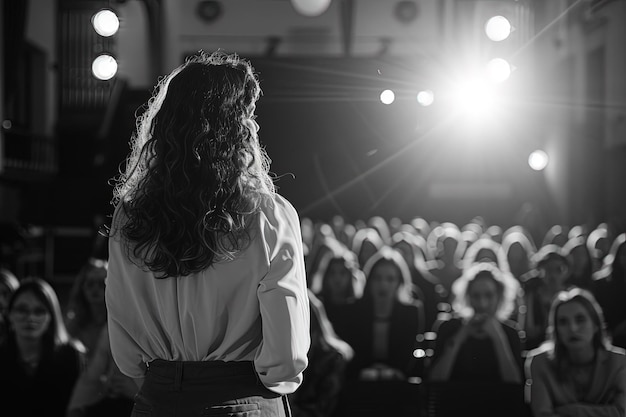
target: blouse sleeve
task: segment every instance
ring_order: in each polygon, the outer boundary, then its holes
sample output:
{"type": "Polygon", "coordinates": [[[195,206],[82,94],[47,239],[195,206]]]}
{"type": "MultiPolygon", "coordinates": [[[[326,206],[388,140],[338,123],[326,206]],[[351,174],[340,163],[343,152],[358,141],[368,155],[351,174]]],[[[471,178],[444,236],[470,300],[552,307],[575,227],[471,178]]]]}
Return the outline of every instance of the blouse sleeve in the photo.
{"type": "Polygon", "coordinates": [[[128,327],[132,325],[125,318],[129,313],[129,305],[125,305],[127,298],[120,295],[128,293],[128,288],[124,283],[125,277],[130,274],[125,270],[124,262],[125,252],[119,230],[120,226],[124,220],[121,206],[118,206],[114,212],[108,245],[109,251],[109,261],[106,282],[105,297],[108,315],[107,324],[111,350],[114,360],[122,373],[132,378],[139,379],[145,377],[145,358],[149,356],[133,336],[133,334],[140,334],[146,330],[144,328],[128,327]]]}
{"type": "Polygon", "coordinates": [[[277,195],[272,206],[262,211],[261,232],[270,266],[269,271],[261,280],[257,292],[260,306],[263,339],[262,344],[255,358],[255,367],[261,381],[268,389],[280,394],[288,394],[294,392],[302,382],[302,374],[308,363],[307,354],[310,344],[309,323],[310,317],[300,225],[297,213],[291,204],[281,197],[277,195]]]}

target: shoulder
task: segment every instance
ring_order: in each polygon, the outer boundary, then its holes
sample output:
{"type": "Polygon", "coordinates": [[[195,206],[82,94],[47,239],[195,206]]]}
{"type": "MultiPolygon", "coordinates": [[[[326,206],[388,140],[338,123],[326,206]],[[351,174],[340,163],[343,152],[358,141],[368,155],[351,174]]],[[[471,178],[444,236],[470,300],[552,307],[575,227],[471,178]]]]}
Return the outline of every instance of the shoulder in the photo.
{"type": "Polygon", "coordinates": [[[397,303],[394,312],[396,314],[407,319],[413,319],[411,318],[417,319],[422,311],[423,310],[422,306],[421,301],[417,300],[409,303],[397,303]]]}
{"type": "Polygon", "coordinates": [[[552,351],[552,347],[550,343],[544,343],[538,347],[531,350],[527,353],[526,358],[526,367],[530,369],[543,366],[549,362],[551,353],[552,351]]]}
{"type": "Polygon", "coordinates": [[[75,364],[81,367],[85,359],[86,351],[85,347],[78,341],[74,340],[70,340],[69,342],[59,345],[56,349],[54,353],[55,361],[69,365],[70,364],[75,364]]]}
{"type": "Polygon", "coordinates": [[[449,317],[442,319],[438,320],[433,326],[433,331],[439,336],[447,334],[456,332],[462,325],[462,319],[457,317],[449,317]]]}
{"type": "Polygon", "coordinates": [[[626,365],[626,350],[623,348],[617,346],[611,345],[606,349],[606,352],[608,356],[611,360],[623,364],[621,365],[626,365]]]}
{"type": "Polygon", "coordinates": [[[286,198],[277,193],[274,193],[270,195],[264,195],[261,197],[260,210],[263,215],[262,217],[266,219],[273,224],[278,224],[287,222],[290,223],[299,223],[299,217],[296,209],[286,198]]]}
{"type": "Polygon", "coordinates": [[[508,320],[500,321],[501,326],[505,332],[509,335],[514,335],[518,338],[521,330],[521,329],[519,324],[513,320],[507,319],[508,320]]]}
{"type": "Polygon", "coordinates": [[[536,270],[532,270],[524,274],[520,278],[520,283],[522,288],[527,292],[531,292],[542,286],[544,283],[543,278],[537,274],[536,270]]]}
{"type": "Polygon", "coordinates": [[[253,227],[260,233],[260,240],[263,244],[268,260],[275,259],[278,251],[288,248],[298,253],[302,253],[302,242],[300,220],[297,212],[293,205],[285,198],[275,193],[274,194],[262,196],[256,223],[253,227]]]}

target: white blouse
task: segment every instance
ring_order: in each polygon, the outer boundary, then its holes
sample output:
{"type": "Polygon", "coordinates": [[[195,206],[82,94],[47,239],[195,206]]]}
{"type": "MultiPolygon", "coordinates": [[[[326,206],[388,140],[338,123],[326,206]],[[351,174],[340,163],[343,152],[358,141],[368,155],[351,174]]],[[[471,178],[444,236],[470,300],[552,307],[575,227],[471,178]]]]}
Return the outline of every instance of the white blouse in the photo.
{"type": "Polygon", "coordinates": [[[310,343],[309,324],[309,309],[300,224],[297,212],[287,200],[277,194],[264,202],[251,230],[251,244],[231,261],[217,263],[202,272],[183,277],[156,279],[153,273],[136,265],[142,263],[138,259],[128,260],[117,229],[124,220],[124,213],[118,206],[113,217],[111,236],[109,240],[109,263],[106,284],[106,299],[111,347],[114,360],[123,373],[134,378],[144,378],[147,363],[155,359],[178,361],[253,361],[260,380],[269,389],[280,394],[294,393],[302,381],[302,373],[308,364],[307,355],[310,343]]]}

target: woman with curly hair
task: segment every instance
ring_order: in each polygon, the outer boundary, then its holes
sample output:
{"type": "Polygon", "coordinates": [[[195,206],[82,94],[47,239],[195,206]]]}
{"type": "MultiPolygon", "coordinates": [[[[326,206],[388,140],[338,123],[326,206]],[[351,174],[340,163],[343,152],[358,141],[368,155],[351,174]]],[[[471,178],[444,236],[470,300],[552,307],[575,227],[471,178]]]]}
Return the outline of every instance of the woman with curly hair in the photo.
{"type": "Polygon", "coordinates": [[[578,417],[624,416],[626,412],[626,358],[623,349],[612,346],[608,339],[601,309],[591,292],[576,287],[560,292],[554,297],[549,314],[548,340],[538,348],[530,352],[526,360],[526,398],[535,417],[549,416],[578,417]]]}
{"type": "Polygon", "coordinates": [[[139,122],[125,170],[117,181],[114,193],[115,210],[109,235],[109,267],[106,290],[109,332],[113,356],[122,373],[137,379],[141,387],[135,399],[134,411],[159,410],[158,416],[253,412],[261,416],[288,416],[287,395],[297,390],[308,362],[309,336],[309,306],[299,217],[292,204],[276,193],[269,172],[269,159],[258,139],[254,111],[261,89],[250,62],[220,51],[209,54],[202,52],[190,58],[161,81],[139,122]]]}

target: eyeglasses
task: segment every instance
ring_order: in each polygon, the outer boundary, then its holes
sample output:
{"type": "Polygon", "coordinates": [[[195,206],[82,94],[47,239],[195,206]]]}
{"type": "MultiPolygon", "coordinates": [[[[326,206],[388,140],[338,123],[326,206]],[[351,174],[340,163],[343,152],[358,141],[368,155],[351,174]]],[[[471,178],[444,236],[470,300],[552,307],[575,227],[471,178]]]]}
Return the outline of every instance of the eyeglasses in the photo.
{"type": "Polygon", "coordinates": [[[31,309],[25,306],[18,305],[14,307],[11,311],[11,313],[15,314],[18,318],[23,319],[27,318],[27,317],[32,315],[33,318],[38,319],[42,319],[49,314],[48,310],[42,307],[31,309]]]}

